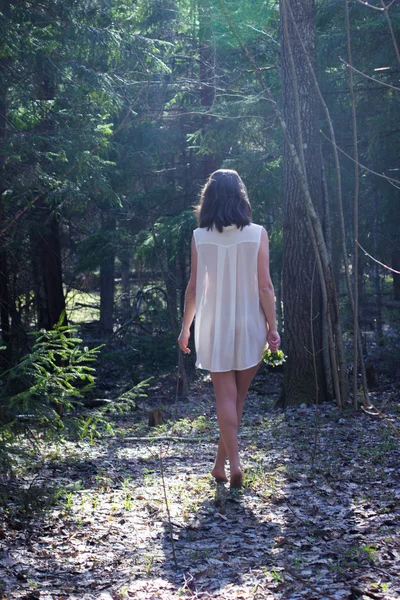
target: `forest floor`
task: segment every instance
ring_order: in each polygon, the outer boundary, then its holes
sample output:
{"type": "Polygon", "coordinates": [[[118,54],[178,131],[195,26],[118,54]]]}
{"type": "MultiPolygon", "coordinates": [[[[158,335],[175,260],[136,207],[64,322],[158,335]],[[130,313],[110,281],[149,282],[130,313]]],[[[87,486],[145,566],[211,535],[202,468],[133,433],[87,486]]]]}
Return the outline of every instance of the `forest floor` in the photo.
{"type": "MultiPolygon", "coordinates": [[[[184,599],[331,599],[340,600],[400,598],[400,447],[393,425],[400,428],[400,402],[394,394],[385,409],[386,419],[348,410],[340,411],[332,404],[324,404],[318,410],[318,434],[315,448],[315,408],[303,407],[281,411],[274,409],[279,374],[259,372],[246,404],[240,444],[245,474],[245,489],[233,492],[210,478],[217,437],[214,402],[209,380],[193,383],[189,402],[166,401],[172,381],[160,379],[149,391],[149,398],[140,401],[135,412],[114,417],[114,431],[93,442],[68,443],[46,448],[32,467],[25,510],[10,498],[0,524],[0,598],[27,600],[61,600],[184,599]],[[33,510],[32,499],[35,489],[51,496],[52,487],[60,493],[57,501],[45,511],[33,510]],[[147,425],[148,410],[159,407],[162,395],[164,424],[150,429],[147,425]]],[[[374,398],[378,407],[388,401],[389,390],[374,398]]]]}

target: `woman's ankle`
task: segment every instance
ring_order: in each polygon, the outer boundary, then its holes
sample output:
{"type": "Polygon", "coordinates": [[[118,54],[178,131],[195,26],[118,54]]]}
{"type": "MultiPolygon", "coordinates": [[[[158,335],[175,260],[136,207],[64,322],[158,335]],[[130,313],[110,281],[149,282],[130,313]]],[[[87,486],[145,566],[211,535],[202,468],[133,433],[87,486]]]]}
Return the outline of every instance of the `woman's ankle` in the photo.
{"type": "Polygon", "coordinates": [[[211,469],[211,474],[215,479],[218,482],[222,482],[224,483],[228,481],[224,467],[220,468],[221,467],[214,466],[212,470],[211,469]]]}

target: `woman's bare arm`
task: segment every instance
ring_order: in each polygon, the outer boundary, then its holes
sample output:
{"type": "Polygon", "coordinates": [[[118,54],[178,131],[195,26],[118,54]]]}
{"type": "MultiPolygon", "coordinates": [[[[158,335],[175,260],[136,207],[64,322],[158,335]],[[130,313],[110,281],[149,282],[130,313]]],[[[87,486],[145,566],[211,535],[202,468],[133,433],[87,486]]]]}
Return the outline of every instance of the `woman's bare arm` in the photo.
{"type": "Polygon", "coordinates": [[[197,267],[197,251],[195,241],[193,235],[191,246],[191,273],[185,294],[184,313],[181,331],[178,340],[178,344],[181,350],[189,355],[190,350],[187,346],[189,341],[190,333],[190,328],[195,315],[196,305],[196,289],[197,267]]]}
{"type": "Polygon", "coordinates": [[[280,338],[277,331],[275,307],[275,298],[274,289],[270,275],[269,260],[269,244],[268,235],[264,227],[261,234],[260,245],[258,255],[258,281],[260,301],[268,326],[268,332],[267,339],[271,351],[275,351],[279,348],[280,342],[280,338]]]}

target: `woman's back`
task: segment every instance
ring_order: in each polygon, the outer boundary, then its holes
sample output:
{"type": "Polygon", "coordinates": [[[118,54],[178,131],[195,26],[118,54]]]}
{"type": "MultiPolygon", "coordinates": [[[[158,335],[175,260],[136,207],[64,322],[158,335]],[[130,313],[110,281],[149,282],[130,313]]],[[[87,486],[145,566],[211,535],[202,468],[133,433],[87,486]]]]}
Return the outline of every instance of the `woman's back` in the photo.
{"type": "Polygon", "coordinates": [[[253,223],[240,229],[235,225],[224,227],[222,234],[216,229],[197,228],[194,233],[198,258],[197,267],[195,341],[197,352],[196,366],[215,372],[246,369],[259,363],[266,340],[266,329],[265,316],[260,305],[258,286],[257,260],[262,227],[253,223]]]}

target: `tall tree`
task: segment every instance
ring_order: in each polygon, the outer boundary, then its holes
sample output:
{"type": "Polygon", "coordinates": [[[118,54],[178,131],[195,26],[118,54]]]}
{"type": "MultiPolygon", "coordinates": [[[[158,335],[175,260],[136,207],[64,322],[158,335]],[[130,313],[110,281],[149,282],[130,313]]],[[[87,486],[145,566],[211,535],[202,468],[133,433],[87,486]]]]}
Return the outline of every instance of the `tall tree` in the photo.
{"type": "MultiPolygon", "coordinates": [[[[323,303],[315,253],[310,233],[303,195],[298,175],[286,143],[284,149],[284,172],[283,251],[283,292],[285,335],[285,348],[288,356],[285,370],[283,403],[288,404],[297,404],[314,401],[317,396],[325,398],[327,389],[323,360],[323,303]]],[[[318,214],[322,216],[322,171],[319,132],[319,105],[311,75],[286,5],[286,0],[281,0],[281,66],[283,115],[299,156],[304,156],[303,170],[305,171],[312,200],[318,214]]],[[[316,68],[316,37],[314,0],[292,0],[291,5],[293,15],[305,47],[315,70],[316,68]]]]}
{"type": "MultiPolygon", "coordinates": [[[[200,70],[200,104],[205,111],[209,111],[212,107],[215,99],[215,67],[216,53],[212,29],[212,17],[211,13],[212,7],[210,0],[198,0],[199,20],[199,48],[200,70]]],[[[203,174],[205,179],[214,171],[218,168],[216,155],[209,151],[204,157],[204,161],[203,174]]],[[[204,114],[202,118],[203,135],[205,135],[210,124],[210,117],[204,114]]]]}
{"type": "MultiPolygon", "coordinates": [[[[0,247],[0,318],[3,344],[8,345],[9,341],[10,327],[10,309],[8,259],[5,245],[0,247]]],[[[4,56],[0,58],[0,77],[2,84],[0,91],[0,137],[2,150],[4,148],[7,129],[6,127],[7,119],[7,97],[8,87],[6,81],[6,76],[7,58],[4,56]]],[[[5,222],[4,216],[3,195],[5,191],[4,178],[5,159],[4,152],[0,150],[0,228],[5,222]]]]}
{"type": "MultiPolygon", "coordinates": [[[[41,196],[36,202],[35,211],[36,218],[31,223],[31,233],[33,272],[35,276],[35,296],[37,307],[39,328],[52,329],[59,320],[62,313],[65,313],[65,302],[63,286],[59,224],[55,209],[46,197],[50,190],[43,181],[41,196]]],[[[37,64],[36,72],[37,82],[37,101],[42,104],[54,102],[57,95],[56,67],[48,54],[40,52],[36,56],[37,64]]],[[[40,154],[40,168],[44,174],[46,170],[47,154],[55,150],[52,144],[55,134],[55,122],[49,112],[45,111],[38,124],[38,150],[40,154]]]]}

